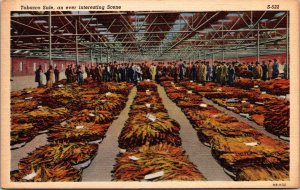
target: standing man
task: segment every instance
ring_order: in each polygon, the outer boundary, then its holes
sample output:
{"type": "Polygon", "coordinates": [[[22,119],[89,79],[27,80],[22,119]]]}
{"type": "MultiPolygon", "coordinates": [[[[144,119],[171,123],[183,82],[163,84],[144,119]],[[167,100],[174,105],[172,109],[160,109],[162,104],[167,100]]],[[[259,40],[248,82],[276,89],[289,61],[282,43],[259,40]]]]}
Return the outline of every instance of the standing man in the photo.
{"type": "Polygon", "coordinates": [[[279,73],[279,65],[276,58],[275,60],[274,58],[273,69],[272,78],[274,79],[278,77],[279,73]]]}
{"type": "Polygon", "coordinates": [[[184,65],[181,59],[180,58],[179,69],[179,78],[181,82],[183,79],[183,75],[184,77],[183,71],[184,65]]]}
{"type": "Polygon", "coordinates": [[[216,80],[217,78],[217,63],[215,60],[212,66],[212,81],[214,82],[218,81],[216,80]]]}
{"type": "Polygon", "coordinates": [[[108,64],[106,68],[106,74],[107,72],[106,81],[109,82],[110,82],[112,74],[112,69],[110,64],[108,64]]]}
{"type": "Polygon", "coordinates": [[[271,60],[269,60],[268,69],[268,79],[271,80],[272,79],[273,69],[273,65],[271,60]]]}
{"type": "Polygon", "coordinates": [[[206,71],[207,69],[206,81],[211,81],[212,71],[212,67],[210,63],[208,62],[206,62],[206,71]]]}
{"type": "Polygon", "coordinates": [[[54,73],[53,68],[51,64],[50,66],[47,72],[46,71],[47,83],[47,87],[51,88],[53,85],[53,83],[54,73]]]}
{"type": "Polygon", "coordinates": [[[226,85],[227,80],[227,76],[228,72],[227,66],[224,61],[223,63],[222,61],[221,69],[220,82],[222,86],[226,85]]]}
{"type": "Polygon", "coordinates": [[[75,82],[77,79],[77,70],[76,65],[73,65],[72,74],[72,79],[73,77],[72,82],[75,82]]]}
{"type": "Polygon", "coordinates": [[[200,83],[201,77],[201,64],[198,62],[196,62],[196,82],[199,83],[200,83]]]}
{"type": "Polygon", "coordinates": [[[262,61],[263,65],[262,63],[262,80],[265,81],[267,80],[268,76],[268,67],[266,63],[264,62],[266,61],[262,61]]]}
{"type": "Polygon", "coordinates": [[[253,77],[253,62],[251,62],[248,66],[248,76],[251,80],[253,77]]]}
{"type": "Polygon", "coordinates": [[[56,84],[59,80],[59,75],[60,73],[56,65],[54,72],[55,78],[55,82],[56,84]]]}
{"type": "Polygon", "coordinates": [[[192,78],[191,76],[192,79],[190,80],[196,81],[196,67],[193,61],[192,63],[191,70],[191,74],[192,78]]]}
{"type": "MultiPolygon", "coordinates": [[[[100,82],[100,75],[99,75],[99,65],[96,65],[94,69],[94,75],[95,75],[95,78],[97,80],[97,82],[100,82]]],[[[78,69],[79,70],[79,69],[78,69]]],[[[79,81],[79,80],[78,80],[79,81]]],[[[79,83],[79,82],[78,83],[79,83]]]]}
{"type": "Polygon", "coordinates": [[[253,78],[256,79],[261,79],[262,77],[262,68],[259,63],[260,62],[256,62],[256,63],[253,69],[253,78]]]}
{"type": "Polygon", "coordinates": [[[42,85],[42,79],[41,75],[43,72],[42,67],[40,64],[39,67],[35,72],[35,82],[38,82],[38,87],[41,87],[42,85]]]}
{"type": "Polygon", "coordinates": [[[78,83],[80,85],[84,84],[83,83],[83,72],[80,65],[77,66],[77,71],[76,71],[78,83]]]}
{"type": "Polygon", "coordinates": [[[205,62],[204,60],[202,64],[201,65],[201,69],[200,67],[201,73],[200,78],[200,82],[204,84],[206,79],[207,71],[207,67],[205,62]]]}
{"type": "Polygon", "coordinates": [[[89,80],[90,76],[90,70],[89,66],[85,66],[85,72],[87,73],[87,77],[89,80]]]}
{"type": "Polygon", "coordinates": [[[221,83],[221,80],[222,66],[220,61],[218,64],[217,62],[216,73],[216,81],[217,83],[221,83]]]}
{"type": "Polygon", "coordinates": [[[288,63],[285,63],[284,66],[283,70],[284,72],[284,78],[287,79],[288,79],[288,63]]]}
{"type": "Polygon", "coordinates": [[[129,62],[127,69],[127,76],[128,74],[127,82],[133,83],[134,79],[133,78],[133,73],[134,73],[133,69],[133,65],[130,63],[129,62]]]}
{"type": "Polygon", "coordinates": [[[126,69],[125,64],[121,64],[121,81],[124,82],[126,81],[126,69]]]}
{"type": "Polygon", "coordinates": [[[156,71],[156,64],[155,66],[153,62],[150,67],[150,70],[151,78],[154,82],[155,81],[156,71]]]}
{"type": "Polygon", "coordinates": [[[140,64],[137,64],[136,66],[137,78],[137,82],[140,81],[144,80],[143,79],[143,74],[140,64]]]}
{"type": "Polygon", "coordinates": [[[231,85],[232,85],[235,79],[235,72],[234,63],[233,63],[229,65],[228,72],[228,84],[231,85]]]}
{"type": "Polygon", "coordinates": [[[70,66],[69,64],[65,70],[65,74],[67,81],[67,83],[70,83],[70,66]]]}

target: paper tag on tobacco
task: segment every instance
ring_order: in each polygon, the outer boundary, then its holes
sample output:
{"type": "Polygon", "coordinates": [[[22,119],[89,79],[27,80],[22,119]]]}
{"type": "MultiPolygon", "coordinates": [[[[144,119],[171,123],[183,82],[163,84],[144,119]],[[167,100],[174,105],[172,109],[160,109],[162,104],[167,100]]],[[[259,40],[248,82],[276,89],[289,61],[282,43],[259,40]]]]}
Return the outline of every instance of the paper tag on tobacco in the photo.
{"type": "Polygon", "coordinates": [[[59,124],[64,127],[68,124],[66,123],[68,122],[64,121],[59,124]]]}
{"type": "Polygon", "coordinates": [[[146,115],[147,118],[153,122],[155,122],[156,118],[155,116],[149,113],[146,115]]]}

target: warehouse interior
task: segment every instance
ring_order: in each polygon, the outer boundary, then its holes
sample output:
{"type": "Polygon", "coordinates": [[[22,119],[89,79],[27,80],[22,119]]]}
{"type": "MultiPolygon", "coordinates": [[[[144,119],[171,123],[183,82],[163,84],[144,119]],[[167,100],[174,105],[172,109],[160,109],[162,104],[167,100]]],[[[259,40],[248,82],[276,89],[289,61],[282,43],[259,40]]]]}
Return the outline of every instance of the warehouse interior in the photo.
{"type": "Polygon", "coordinates": [[[289,94],[289,12],[281,11],[221,11],[199,12],[143,11],[133,12],[62,11],[21,11],[11,13],[11,181],[24,182],[67,181],[266,181],[280,181],[289,180],[289,131],[290,127],[289,94]]]}

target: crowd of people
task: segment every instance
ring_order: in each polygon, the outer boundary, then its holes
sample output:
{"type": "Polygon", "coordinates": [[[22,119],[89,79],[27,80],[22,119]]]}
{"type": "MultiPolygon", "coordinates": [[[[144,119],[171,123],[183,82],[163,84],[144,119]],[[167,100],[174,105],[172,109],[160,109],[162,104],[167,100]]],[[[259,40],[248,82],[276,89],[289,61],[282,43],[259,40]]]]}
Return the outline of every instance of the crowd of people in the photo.
{"type": "MultiPolygon", "coordinates": [[[[175,83],[184,80],[191,80],[195,82],[202,83],[210,81],[216,82],[222,85],[230,85],[239,77],[248,78],[266,80],[274,79],[279,77],[287,78],[288,69],[286,64],[280,65],[276,59],[267,61],[253,63],[227,62],[215,61],[212,63],[208,61],[202,60],[187,63],[186,61],[178,60],[180,61],[151,63],[147,62],[137,63],[119,63],[115,62],[106,64],[98,64],[93,66],[89,65],[82,66],[68,65],[65,71],[65,75],[67,79],[67,83],[77,82],[81,85],[84,81],[83,76],[85,72],[88,79],[92,79],[98,82],[108,82],[112,81],[117,82],[127,82],[136,83],[145,79],[155,80],[159,83],[161,77],[165,77],[168,76],[173,78],[175,83]],[[283,75],[280,77],[280,67],[283,67],[283,75]]],[[[56,66],[54,70],[51,65],[47,72],[45,72],[47,84],[48,88],[52,86],[53,78],[54,74],[56,83],[59,79],[59,71],[56,66]]],[[[41,65],[36,72],[36,82],[38,82],[40,87],[42,85],[41,78],[41,73],[43,73],[41,65]]]]}

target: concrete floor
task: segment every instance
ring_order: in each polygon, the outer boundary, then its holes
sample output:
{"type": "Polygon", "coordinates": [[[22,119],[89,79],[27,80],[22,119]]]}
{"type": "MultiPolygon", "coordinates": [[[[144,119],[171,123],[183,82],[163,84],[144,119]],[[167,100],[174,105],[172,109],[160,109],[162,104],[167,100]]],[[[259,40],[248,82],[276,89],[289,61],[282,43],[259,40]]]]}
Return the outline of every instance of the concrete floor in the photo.
{"type": "MultiPolygon", "coordinates": [[[[25,88],[34,88],[38,86],[38,83],[35,82],[35,76],[17,76],[19,77],[14,77],[10,78],[13,80],[9,83],[11,83],[11,91],[21,90],[25,88]]],[[[61,71],[59,80],[66,78],[64,73],[62,72],[61,71]]]]}
{"type": "Polygon", "coordinates": [[[37,148],[43,146],[47,144],[47,136],[46,134],[42,134],[37,136],[33,139],[33,140],[26,144],[25,145],[25,146],[18,149],[12,150],[11,151],[11,171],[19,169],[18,168],[18,164],[20,160],[21,159],[27,156],[27,154],[33,151],[37,148]]]}
{"type": "Polygon", "coordinates": [[[212,156],[210,148],[202,144],[198,138],[196,130],[194,130],[192,126],[184,114],[178,106],[168,98],[165,91],[162,87],[158,85],[158,91],[163,103],[169,114],[171,118],[175,119],[179,123],[181,127],[180,132],[180,136],[182,140],[182,146],[189,158],[189,160],[195,164],[200,172],[210,181],[233,181],[228,175],[224,173],[223,169],[212,156]]]}
{"type": "MultiPolygon", "coordinates": [[[[24,89],[25,88],[34,88],[38,86],[38,83],[35,82],[35,76],[19,76],[17,77],[11,77],[12,82],[11,80],[10,82],[11,86],[11,91],[15,91],[24,89]]],[[[66,78],[64,72],[61,72],[60,75],[59,80],[65,79],[66,78]]],[[[84,72],[83,77],[86,78],[86,73],[85,74],[84,72]]]]}
{"type": "Polygon", "coordinates": [[[136,87],[134,87],[129,95],[128,100],[126,106],[119,115],[118,119],[114,120],[112,124],[109,128],[104,139],[100,144],[98,149],[98,153],[88,168],[84,169],[83,174],[82,181],[111,181],[112,177],[111,176],[111,172],[115,163],[115,159],[119,153],[118,142],[118,138],[120,134],[125,122],[129,118],[128,114],[133,100],[136,95],[136,87]]]}

